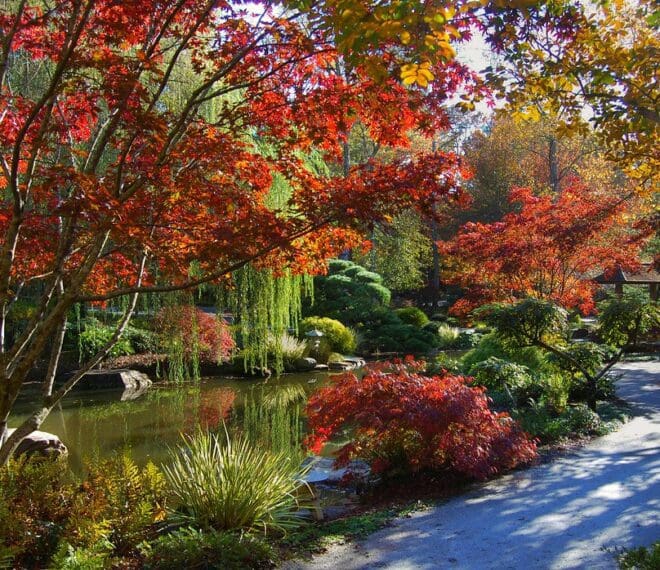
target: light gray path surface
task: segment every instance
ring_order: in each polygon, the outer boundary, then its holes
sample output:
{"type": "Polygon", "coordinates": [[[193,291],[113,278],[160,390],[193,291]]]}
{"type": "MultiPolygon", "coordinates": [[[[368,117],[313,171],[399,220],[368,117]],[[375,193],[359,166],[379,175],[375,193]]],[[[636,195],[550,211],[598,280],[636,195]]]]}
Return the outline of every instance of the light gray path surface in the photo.
{"type": "Polygon", "coordinates": [[[555,461],[504,477],[431,509],[413,514],[410,518],[397,519],[393,525],[378,532],[360,544],[337,546],[308,563],[294,562],[287,565],[287,570],[324,569],[341,570],[381,568],[402,570],[461,569],[487,570],[586,569],[608,569],[616,567],[613,555],[601,547],[647,545],[660,538],[660,362],[624,363],[617,368],[624,374],[617,387],[619,396],[631,403],[636,417],[617,432],[596,440],[579,450],[555,461]]]}

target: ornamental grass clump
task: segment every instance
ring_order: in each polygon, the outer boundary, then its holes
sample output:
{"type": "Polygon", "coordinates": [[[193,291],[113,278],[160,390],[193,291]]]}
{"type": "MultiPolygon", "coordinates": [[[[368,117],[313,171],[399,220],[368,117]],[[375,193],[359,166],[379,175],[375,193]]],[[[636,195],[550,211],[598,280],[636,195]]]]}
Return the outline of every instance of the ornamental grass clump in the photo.
{"type": "Polygon", "coordinates": [[[175,520],[207,529],[226,530],[241,529],[284,532],[299,525],[302,521],[299,511],[298,493],[305,484],[302,479],[306,471],[301,468],[300,462],[291,458],[286,453],[275,453],[252,444],[247,438],[240,436],[230,437],[227,432],[222,436],[199,432],[193,436],[184,437],[184,445],[172,450],[170,464],[163,469],[177,503],[172,515],[175,520]]]}

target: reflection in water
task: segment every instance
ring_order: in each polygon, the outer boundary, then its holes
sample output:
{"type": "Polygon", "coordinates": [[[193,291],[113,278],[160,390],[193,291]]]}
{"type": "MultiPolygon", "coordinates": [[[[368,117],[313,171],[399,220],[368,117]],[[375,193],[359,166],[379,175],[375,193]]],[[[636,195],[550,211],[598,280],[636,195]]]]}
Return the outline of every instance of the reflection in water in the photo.
{"type": "MultiPolygon", "coordinates": [[[[117,450],[129,448],[136,462],[143,465],[149,458],[158,464],[165,459],[168,447],[180,444],[180,433],[191,433],[199,427],[203,429],[217,429],[225,419],[230,425],[240,422],[241,427],[247,415],[257,426],[262,419],[270,426],[263,436],[272,439],[284,448],[288,444],[281,439],[286,430],[278,429],[288,421],[294,427],[300,425],[299,413],[309,393],[324,384],[328,373],[301,373],[286,375],[277,380],[272,379],[268,382],[220,377],[204,379],[198,384],[163,387],[155,385],[140,398],[129,401],[120,401],[118,392],[93,392],[88,390],[70,395],[46,420],[41,429],[59,436],[69,449],[69,463],[74,470],[80,470],[83,458],[97,455],[104,458],[117,450]],[[258,409],[271,407],[289,411],[266,414],[258,409]],[[255,406],[256,401],[263,401],[264,406],[255,406]],[[243,408],[252,410],[246,415],[243,408]]],[[[18,415],[11,418],[10,425],[14,428],[25,416],[29,408],[29,393],[19,402],[18,415]]]]}

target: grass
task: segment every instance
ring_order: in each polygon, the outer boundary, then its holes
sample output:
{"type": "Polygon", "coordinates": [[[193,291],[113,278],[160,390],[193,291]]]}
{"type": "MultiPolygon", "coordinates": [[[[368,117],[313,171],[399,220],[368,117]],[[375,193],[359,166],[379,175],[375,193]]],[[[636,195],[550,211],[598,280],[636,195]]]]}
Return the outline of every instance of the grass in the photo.
{"type": "Polygon", "coordinates": [[[401,506],[393,506],[373,510],[318,524],[302,527],[290,533],[280,540],[278,544],[282,550],[285,557],[307,557],[325,550],[332,545],[363,539],[390,524],[392,520],[398,517],[407,516],[414,512],[428,507],[428,504],[419,501],[401,506]]]}
{"type": "Polygon", "coordinates": [[[224,437],[201,432],[186,438],[183,446],[172,450],[169,464],[164,466],[163,471],[176,499],[176,509],[171,512],[173,520],[183,523],[197,525],[203,529],[228,530],[241,529],[267,532],[271,530],[286,532],[302,523],[297,496],[304,484],[301,480],[306,471],[298,461],[284,453],[277,453],[256,445],[240,435],[231,437],[225,432],[224,437]]]}

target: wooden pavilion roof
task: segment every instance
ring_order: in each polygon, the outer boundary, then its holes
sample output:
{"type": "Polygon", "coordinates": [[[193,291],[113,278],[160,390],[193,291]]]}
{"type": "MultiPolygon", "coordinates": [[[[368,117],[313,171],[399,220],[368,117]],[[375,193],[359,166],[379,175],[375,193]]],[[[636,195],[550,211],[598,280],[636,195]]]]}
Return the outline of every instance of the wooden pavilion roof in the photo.
{"type": "Polygon", "coordinates": [[[597,283],[604,284],[649,284],[660,283],[660,273],[655,269],[651,263],[643,263],[638,271],[632,272],[625,271],[619,268],[612,272],[602,273],[594,278],[597,283]]]}

